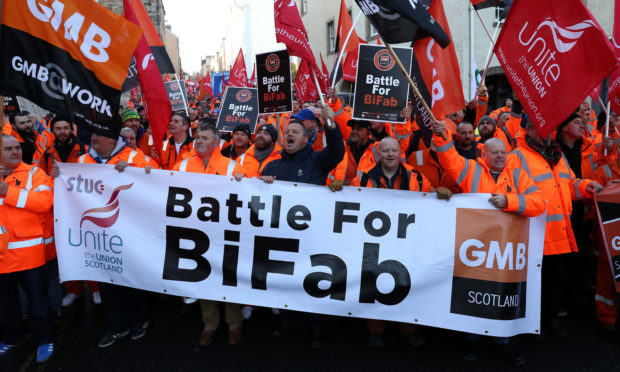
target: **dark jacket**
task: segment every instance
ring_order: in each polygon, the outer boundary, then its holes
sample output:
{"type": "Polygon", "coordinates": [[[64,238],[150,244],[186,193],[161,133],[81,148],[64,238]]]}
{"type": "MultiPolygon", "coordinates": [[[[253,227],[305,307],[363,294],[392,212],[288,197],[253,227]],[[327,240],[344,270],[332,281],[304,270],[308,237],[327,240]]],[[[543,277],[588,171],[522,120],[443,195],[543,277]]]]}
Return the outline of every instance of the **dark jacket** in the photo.
{"type": "Polygon", "coordinates": [[[290,154],[283,150],[281,159],[274,160],[266,165],[261,175],[266,176],[275,176],[277,180],[307,183],[318,185],[325,185],[328,173],[338,165],[343,159],[345,152],[343,138],[339,128],[338,127],[325,130],[327,146],[324,150],[314,152],[311,145],[296,153],[290,154]]]}

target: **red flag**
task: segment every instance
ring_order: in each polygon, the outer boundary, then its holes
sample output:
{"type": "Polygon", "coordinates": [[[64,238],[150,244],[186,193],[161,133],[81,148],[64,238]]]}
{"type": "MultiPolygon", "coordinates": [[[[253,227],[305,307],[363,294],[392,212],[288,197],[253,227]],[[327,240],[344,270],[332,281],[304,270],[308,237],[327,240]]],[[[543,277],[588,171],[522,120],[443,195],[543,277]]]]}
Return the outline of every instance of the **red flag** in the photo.
{"type": "Polygon", "coordinates": [[[597,86],[595,87],[589,95],[589,96],[591,99],[593,104],[597,102],[600,96],[602,84],[602,82],[597,86]]]}
{"type": "Polygon", "coordinates": [[[254,63],[252,75],[249,82],[251,87],[257,87],[256,72],[256,63],[254,63]]]}
{"type": "Polygon", "coordinates": [[[339,17],[337,34],[338,42],[337,42],[340,53],[347,53],[358,48],[359,44],[359,39],[357,34],[354,29],[346,45],[344,45],[346,38],[350,31],[353,26],[344,0],[341,0],[340,12],[339,17]]]}
{"type": "MultiPolygon", "coordinates": [[[[456,54],[453,42],[444,49],[431,38],[425,38],[415,42],[414,51],[417,58],[424,82],[426,82],[431,89],[432,101],[430,107],[436,117],[440,117],[461,110],[465,101],[460,76],[460,71],[456,54]]],[[[442,0],[434,0],[429,8],[429,12],[447,34],[450,39],[452,39],[447,20],[445,14],[442,0]]]]}
{"type": "MultiPolygon", "coordinates": [[[[138,62],[136,65],[138,72],[138,77],[142,89],[142,93],[145,111],[151,128],[154,142],[154,147],[158,152],[162,147],[163,138],[167,128],[172,113],[170,101],[164,85],[162,81],[159,69],[151,53],[145,37],[142,36],[134,53],[134,57],[138,62]]],[[[139,22],[129,0],[123,0],[125,12],[125,18],[139,26],[139,22]]],[[[141,0],[134,0],[135,3],[141,0]]]]}
{"type": "Polygon", "coordinates": [[[299,14],[298,9],[294,0],[274,0],[274,15],[276,40],[285,44],[290,55],[296,56],[307,60],[312,66],[316,66],[316,61],[313,53],[310,47],[306,30],[299,14]]]}
{"type": "Polygon", "coordinates": [[[210,72],[207,72],[207,76],[203,77],[200,85],[200,100],[204,99],[205,96],[209,96],[212,100],[213,98],[213,89],[211,79],[210,72]]]}
{"type": "Polygon", "coordinates": [[[495,47],[495,52],[516,94],[528,115],[543,137],[547,136],[569,116],[595,87],[599,83],[616,68],[617,64],[613,49],[605,33],[590,12],[580,0],[517,0],[513,4],[495,47]]]}
{"type": "Polygon", "coordinates": [[[130,100],[133,100],[137,98],[138,91],[138,87],[135,87],[130,90],[130,100]]]}
{"type": "MultiPolygon", "coordinates": [[[[343,79],[350,82],[355,82],[356,80],[358,63],[359,47],[358,48],[348,53],[342,64],[343,79]]],[[[361,44],[366,44],[366,41],[358,37],[358,42],[361,44]]]]}
{"type": "Polygon", "coordinates": [[[245,62],[242,49],[241,48],[230,72],[230,75],[228,83],[229,86],[238,87],[247,87],[248,85],[247,71],[246,69],[245,62]]]}
{"type": "Polygon", "coordinates": [[[315,84],[313,80],[311,69],[306,59],[302,59],[298,69],[294,84],[298,99],[301,102],[315,102],[319,97],[317,89],[315,84]]]}
{"type": "MultiPolygon", "coordinates": [[[[612,73],[609,78],[608,99],[611,103],[611,110],[617,113],[620,113],[620,67],[617,67],[612,73]]],[[[615,0],[614,11],[614,26],[612,38],[613,44],[613,49],[617,60],[620,64],[620,44],[620,0],[615,0]]]]}

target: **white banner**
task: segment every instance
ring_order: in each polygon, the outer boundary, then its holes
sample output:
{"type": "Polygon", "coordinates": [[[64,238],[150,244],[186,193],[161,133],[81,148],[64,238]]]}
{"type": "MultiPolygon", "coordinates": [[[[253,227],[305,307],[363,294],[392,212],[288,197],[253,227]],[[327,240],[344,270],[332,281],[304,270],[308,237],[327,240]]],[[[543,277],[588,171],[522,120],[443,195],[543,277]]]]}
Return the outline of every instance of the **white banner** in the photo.
{"type": "Polygon", "coordinates": [[[324,187],[277,181],[271,185],[252,179],[237,181],[221,176],[155,170],[146,175],[143,169],[127,168],[122,174],[104,165],[59,164],[62,173],[55,181],[55,229],[61,279],[101,281],[174,295],[343,316],[381,319],[425,325],[487,335],[502,336],[537,332],[540,328],[540,286],[545,216],[529,219],[497,210],[489,204],[487,194],[456,194],[449,202],[438,200],[434,194],[347,187],[341,192],[334,193],[324,187]]]}

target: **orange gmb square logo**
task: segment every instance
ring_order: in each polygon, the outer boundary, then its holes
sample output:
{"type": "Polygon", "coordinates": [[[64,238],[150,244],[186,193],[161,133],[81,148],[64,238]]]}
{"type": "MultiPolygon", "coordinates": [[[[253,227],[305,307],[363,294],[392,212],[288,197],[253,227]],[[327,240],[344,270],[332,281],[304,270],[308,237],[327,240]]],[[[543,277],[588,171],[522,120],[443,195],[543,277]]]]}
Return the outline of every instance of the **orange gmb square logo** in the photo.
{"type": "Polygon", "coordinates": [[[525,317],[529,231],[529,218],[497,210],[457,209],[455,245],[455,254],[451,306],[451,312],[459,314],[485,318],[507,320],[525,317]]]}

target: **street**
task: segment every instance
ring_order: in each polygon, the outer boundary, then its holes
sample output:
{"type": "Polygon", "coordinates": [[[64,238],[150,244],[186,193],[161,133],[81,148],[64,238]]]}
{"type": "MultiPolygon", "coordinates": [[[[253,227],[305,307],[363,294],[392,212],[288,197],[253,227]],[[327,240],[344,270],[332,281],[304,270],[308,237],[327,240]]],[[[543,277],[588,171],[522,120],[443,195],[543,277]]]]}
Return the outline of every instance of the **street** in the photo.
{"type": "MultiPolygon", "coordinates": [[[[274,317],[269,309],[255,309],[252,317],[245,323],[243,343],[231,347],[226,344],[226,326],[221,326],[213,343],[207,347],[198,347],[197,338],[202,328],[199,307],[196,303],[188,315],[180,315],[181,303],[180,298],[152,295],[151,300],[151,323],[145,338],[135,342],[126,337],[105,349],[96,348],[97,343],[105,331],[102,310],[83,297],[64,311],[58,324],[59,332],[54,355],[47,363],[39,365],[35,362],[35,345],[28,341],[0,360],[0,371],[190,371],[222,370],[233,371],[326,371],[361,370],[370,371],[451,370],[466,371],[515,369],[490,350],[483,351],[478,362],[472,363],[463,360],[459,353],[464,340],[463,334],[425,327],[422,331],[427,341],[427,346],[412,348],[398,334],[398,328],[392,324],[386,327],[385,346],[379,350],[367,346],[367,333],[363,319],[330,317],[330,332],[327,346],[322,350],[315,350],[310,347],[309,335],[300,328],[293,328],[286,339],[275,339],[272,335],[274,317]]],[[[547,334],[542,343],[537,343],[531,335],[522,335],[513,339],[512,346],[526,355],[526,365],[522,370],[549,371],[603,371],[620,370],[620,344],[608,341],[595,331],[593,320],[576,322],[572,318],[569,322],[571,337],[565,340],[547,334]]]]}

